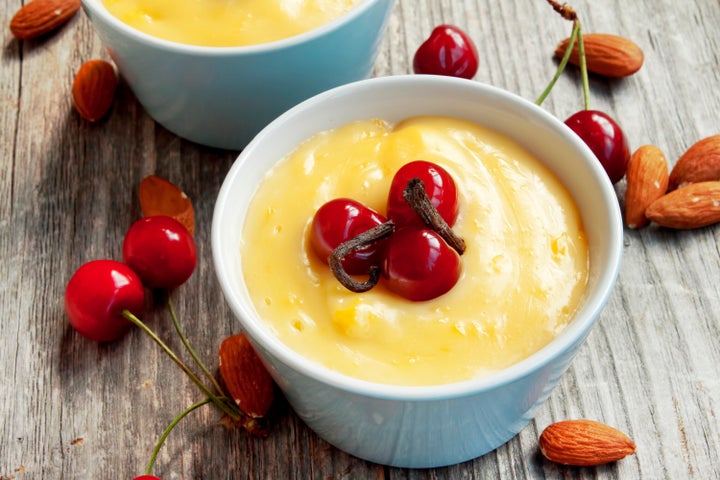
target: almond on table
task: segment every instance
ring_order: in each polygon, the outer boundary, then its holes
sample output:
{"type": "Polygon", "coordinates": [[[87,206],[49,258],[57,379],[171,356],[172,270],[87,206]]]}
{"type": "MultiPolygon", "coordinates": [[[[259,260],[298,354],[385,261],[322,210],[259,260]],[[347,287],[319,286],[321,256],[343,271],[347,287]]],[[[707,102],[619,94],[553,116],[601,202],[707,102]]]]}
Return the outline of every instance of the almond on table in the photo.
{"type": "Polygon", "coordinates": [[[72,18],[81,6],[81,0],[32,0],[17,11],[11,20],[10,25],[11,32],[17,39],[24,40],[39,37],[60,27],[72,18]]]}
{"type": "MultiPolygon", "coordinates": [[[[617,35],[601,33],[590,33],[583,35],[586,63],[588,71],[608,77],[624,77],[634,74],[643,66],[644,56],[642,49],[631,40],[617,35]]],[[[555,50],[555,55],[561,57],[565,54],[571,39],[567,38],[559,43],[555,50]]],[[[576,42],[569,60],[574,65],[578,66],[580,62],[579,48],[576,42]]]]}
{"type": "Polygon", "coordinates": [[[548,426],[542,433],[539,440],[539,446],[542,453],[548,460],[561,464],[577,466],[595,466],[619,460],[634,453],[636,449],[635,443],[623,433],[612,427],[596,421],[584,419],[577,420],[566,420],[554,423],[548,426]]]}
{"type": "Polygon", "coordinates": [[[118,78],[114,67],[109,61],[98,59],[85,62],[78,71],[73,82],[72,91],[73,104],[80,115],[86,120],[90,122],[98,121],[107,115],[113,103],[118,83],[118,78]]]}
{"type": "Polygon", "coordinates": [[[689,229],[700,228],[720,222],[720,180],[694,183],[670,192],[651,203],[646,212],[648,219],[662,226],[677,229],[689,229]]]}
{"type": "Polygon", "coordinates": [[[674,166],[670,174],[670,180],[669,187],[671,191],[691,183],[707,181],[716,181],[720,180],[720,133],[700,140],[691,146],[678,160],[674,166]]]}
{"type": "Polygon", "coordinates": [[[626,176],[627,186],[625,198],[626,216],[626,223],[629,228],[640,228],[650,223],[645,214],[646,209],[652,202],[666,193],[668,185],[668,165],[664,153],[657,147],[653,145],[645,145],[638,148],[633,154],[629,162],[626,176]]]}
{"type": "Polygon", "coordinates": [[[247,336],[243,333],[230,336],[222,341],[219,350],[219,369],[226,388],[239,408],[247,415],[252,418],[260,418],[266,415],[272,404],[274,396],[274,381],[255,351],[247,336]]]}
{"type": "Polygon", "coordinates": [[[142,180],[139,186],[139,197],[141,209],[144,216],[165,215],[170,216],[184,225],[192,235],[194,233],[194,222],[195,218],[194,209],[191,200],[181,188],[164,178],[154,175],[149,175],[142,180]]]}

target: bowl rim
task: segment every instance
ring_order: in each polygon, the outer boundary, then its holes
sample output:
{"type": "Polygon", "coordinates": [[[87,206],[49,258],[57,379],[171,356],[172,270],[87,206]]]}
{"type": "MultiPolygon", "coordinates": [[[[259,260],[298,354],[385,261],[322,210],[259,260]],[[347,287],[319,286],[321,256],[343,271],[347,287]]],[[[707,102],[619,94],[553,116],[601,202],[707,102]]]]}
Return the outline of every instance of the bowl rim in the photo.
{"type": "MultiPolygon", "coordinates": [[[[362,14],[373,5],[382,1],[396,2],[393,0],[362,0],[348,11],[340,16],[315,28],[299,34],[269,42],[251,45],[233,46],[208,46],[189,44],[165,39],[151,35],[133,27],[111,14],[104,4],[102,0],[81,0],[84,10],[96,15],[115,30],[144,43],[149,46],[181,54],[198,55],[213,57],[219,56],[250,55],[264,54],[273,51],[278,51],[307,43],[328,33],[340,28],[362,14]]],[[[87,15],[92,19],[93,15],[87,15]]]]}
{"type": "Polygon", "coordinates": [[[302,114],[308,109],[359,90],[407,82],[417,85],[439,83],[477,90],[482,95],[489,95],[523,106],[534,120],[562,134],[580,154],[590,160],[596,158],[588,146],[560,120],[537,105],[509,91],[477,81],[429,75],[397,75],[367,79],[340,86],[319,94],[291,108],[264,128],[237,157],[224,180],[217,198],[212,222],[211,243],[216,272],[227,303],[252,341],[285,365],[312,379],[345,391],[369,397],[409,401],[432,401],[473,395],[507,385],[533,374],[570,350],[573,344],[582,342],[589,333],[613,291],[621,263],[623,239],[622,217],[614,188],[600,163],[596,161],[587,162],[608,206],[607,215],[610,225],[608,236],[608,262],[600,267],[595,290],[589,294],[574,318],[552,341],[531,355],[504,369],[487,375],[458,382],[436,385],[391,385],[358,379],[336,371],[307,359],[287,346],[267,329],[262,327],[252,305],[246,306],[232,293],[232,283],[221,257],[223,238],[219,219],[225,217],[228,204],[227,198],[242,169],[255,150],[275,134],[279,127],[287,120],[302,114]]]}

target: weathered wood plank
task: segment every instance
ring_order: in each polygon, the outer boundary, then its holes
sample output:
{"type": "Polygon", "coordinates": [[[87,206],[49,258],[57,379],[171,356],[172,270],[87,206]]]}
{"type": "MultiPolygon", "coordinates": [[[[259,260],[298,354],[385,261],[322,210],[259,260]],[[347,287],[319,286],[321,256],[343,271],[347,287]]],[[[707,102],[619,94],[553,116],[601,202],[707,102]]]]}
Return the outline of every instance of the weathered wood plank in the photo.
{"type": "MultiPolygon", "coordinates": [[[[237,329],[215,281],[210,252],[210,224],[216,193],[237,152],[210,150],[179,139],[150,120],[123,84],[111,116],[97,125],[84,124],[71,109],[69,91],[74,73],[84,60],[107,56],[86,18],[80,14],[60,32],[39,41],[17,42],[4,28],[0,92],[0,314],[0,383],[4,399],[0,407],[0,478],[128,478],[141,473],[157,438],[171,418],[199,398],[193,387],[139,330],[113,345],[97,346],[81,339],[68,327],[61,307],[65,281],[82,262],[94,258],[119,258],[123,233],[140,212],[135,189],[141,178],[153,172],[180,184],[195,201],[200,267],[175,297],[175,307],[196,349],[214,367],[218,341],[237,329]]],[[[673,232],[653,227],[626,233],[624,259],[617,286],[593,333],[554,393],[538,411],[535,421],[502,448],[474,461],[448,468],[417,470],[385,468],[348,456],[323,442],[286,407],[280,409],[274,434],[263,441],[219,426],[217,412],[207,406],[187,418],[171,436],[159,456],[156,471],[164,478],[408,479],[555,478],[720,478],[719,382],[716,370],[720,360],[720,228],[713,227],[691,232],[673,232]],[[537,452],[537,436],[549,422],[574,417],[591,417],[624,429],[638,444],[637,455],[597,470],[568,468],[546,463],[537,452]]],[[[610,81],[591,76],[591,105],[619,119],[634,147],[653,142],[665,151],[671,164],[695,140],[720,132],[720,2],[704,0],[686,2],[640,0],[636,1],[571,2],[582,17],[584,31],[618,33],[633,38],[645,51],[644,69],[629,79],[610,81]]],[[[476,40],[482,63],[476,80],[499,86],[534,101],[557,67],[551,56],[555,43],[570,33],[570,25],[556,16],[545,2],[492,2],[485,0],[398,0],[375,70],[376,75],[410,74],[413,52],[437,23],[460,25],[476,40]]],[[[579,74],[571,68],[542,106],[562,119],[582,108],[579,74]]],[[[145,319],[165,337],[172,338],[172,326],[160,304],[145,319]]],[[[7,25],[21,1],[15,0],[0,6],[0,20],[7,25]]],[[[623,181],[616,187],[620,203],[624,194],[623,181]]]]}

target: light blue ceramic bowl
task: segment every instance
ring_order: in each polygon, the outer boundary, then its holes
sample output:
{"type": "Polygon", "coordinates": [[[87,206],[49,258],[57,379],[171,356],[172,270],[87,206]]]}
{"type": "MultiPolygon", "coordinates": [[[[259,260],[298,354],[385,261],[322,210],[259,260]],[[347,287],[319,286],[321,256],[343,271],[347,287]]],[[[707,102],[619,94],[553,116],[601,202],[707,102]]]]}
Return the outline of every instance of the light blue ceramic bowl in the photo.
{"type": "MultiPolygon", "coordinates": [[[[226,299],[298,415],[324,439],[346,452],[382,464],[405,467],[435,467],[463,462],[494,450],[518,433],[532,418],[537,407],[548,397],[589,333],[611,293],[619,268],[622,249],[622,222],[616,194],[604,170],[587,146],[563,123],[533,103],[508,92],[468,80],[429,76],[398,76],[371,79],[333,89],[298,105],[271,123],[242,152],[225,179],[216,204],[212,228],[212,247],[216,271],[226,299]],[[394,123],[413,115],[447,115],[473,121],[510,136],[540,159],[568,189],[579,208],[587,234],[590,256],[589,282],[574,319],[558,337],[540,351],[499,373],[455,384],[416,387],[381,385],[345,376],[306,359],[280,342],[255,311],[242,275],[240,249],[245,214],[254,192],[265,173],[311,135],[361,119],[380,118],[394,123]]],[[[263,276],[273,272],[256,272],[263,276]]]]}
{"type": "Polygon", "coordinates": [[[100,0],[82,0],[83,7],[125,80],[149,115],[165,128],[182,137],[201,144],[228,149],[242,149],[252,137],[274,118],[301,101],[330,88],[370,76],[394,0],[365,0],[342,17],[309,32],[279,41],[254,46],[236,47],[198,47],[162,40],[134,29],[110,14],[100,0]]]}

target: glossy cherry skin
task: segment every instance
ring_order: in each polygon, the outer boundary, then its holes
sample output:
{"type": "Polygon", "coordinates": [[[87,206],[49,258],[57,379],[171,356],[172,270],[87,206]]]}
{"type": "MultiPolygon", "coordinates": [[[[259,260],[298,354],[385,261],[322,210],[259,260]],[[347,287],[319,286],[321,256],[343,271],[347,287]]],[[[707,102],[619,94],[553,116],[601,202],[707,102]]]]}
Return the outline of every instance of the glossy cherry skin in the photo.
{"type": "Polygon", "coordinates": [[[64,305],[70,323],[75,330],[88,339],[97,342],[106,342],[118,339],[133,325],[121,315],[124,309],[138,316],[145,306],[145,292],[141,279],[130,267],[114,260],[94,260],[84,264],[77,269],[68,282],[64,297],[64,305]]]}
{"type": "Polygon", "coordinates": [[[122,249],[124,262],[135,270],[146,286],[153,288],[165,288],[172,289],[181,285],[190,277],[194,270],[197,262],[197,254],[196,245],[192,236],[184,225],[169,216],[158,215],[141,218],[132,225],[125,236],[122,249]]]}
{"type": "MultiPolygon", "coordinates": [[[[321,260],[327,263],[328,258],[334,249],[342,243],[364,232],[385,222],[386,218],[381,214],[357,201],[346,198],[336,198],[322,205],[315,214],[312,222],[309,241],[314,251],[321,260]]],[[[342,265],[347,274],[356,275],[367,273],[370,266],[379,266],[381,262],[382,240],[343,258],[342,265]]]]}
{"type": "Polygon", "coordinates": [[[621,180],[625,175],[630,157],[629,145],[621,128],[612,118],[603,112],[592,110],[582,110],[569,117],[565,122],[590,148],[603,166],[610,180],[614,184],[621,180]]]}
{"type": "Polygon", "coordinates": [[[406,164],[397,171],[391,183],[387,205],[387,215],[398,227],[412,225],[420,227],[425,226],[423,221],[403,197],[403,192],[409,181],[413,178],[421,178],[430,201],[449,226],[453,225],[457,218],[459,210],[457,187],[452,177],[445,169],[434,163],[422,160],[418,160],[406,164]]]}
{"type": "Polygon", "coordinates": [[[143,476],[136,477],[132,480],[161,480],[160,478],[155,476],[149,475],[141,475],[143,476]]]}
{"type": "Polygon", "coordinates": [[[477,50],[474,44],[467,34],[457,27],[450,25],[441,25],[434,28],[430,35],[420,46],[414,55],[413,64],[413,71],[418,74],[430,74],[450,76],[471,79],[477,72],[479,63],[477,50]]]}
{"type": "Polygon", "coordinates": [[[412,301],[423,301],[435,298],[449,291],[457,282],[461,274],[461,263],[459,254],[453,249],[434,231],[429,229],[413,227],[406,227],[397,230],[388,238],[382,268],[383,278],[388,289],[397,294],[412,301]]]}

